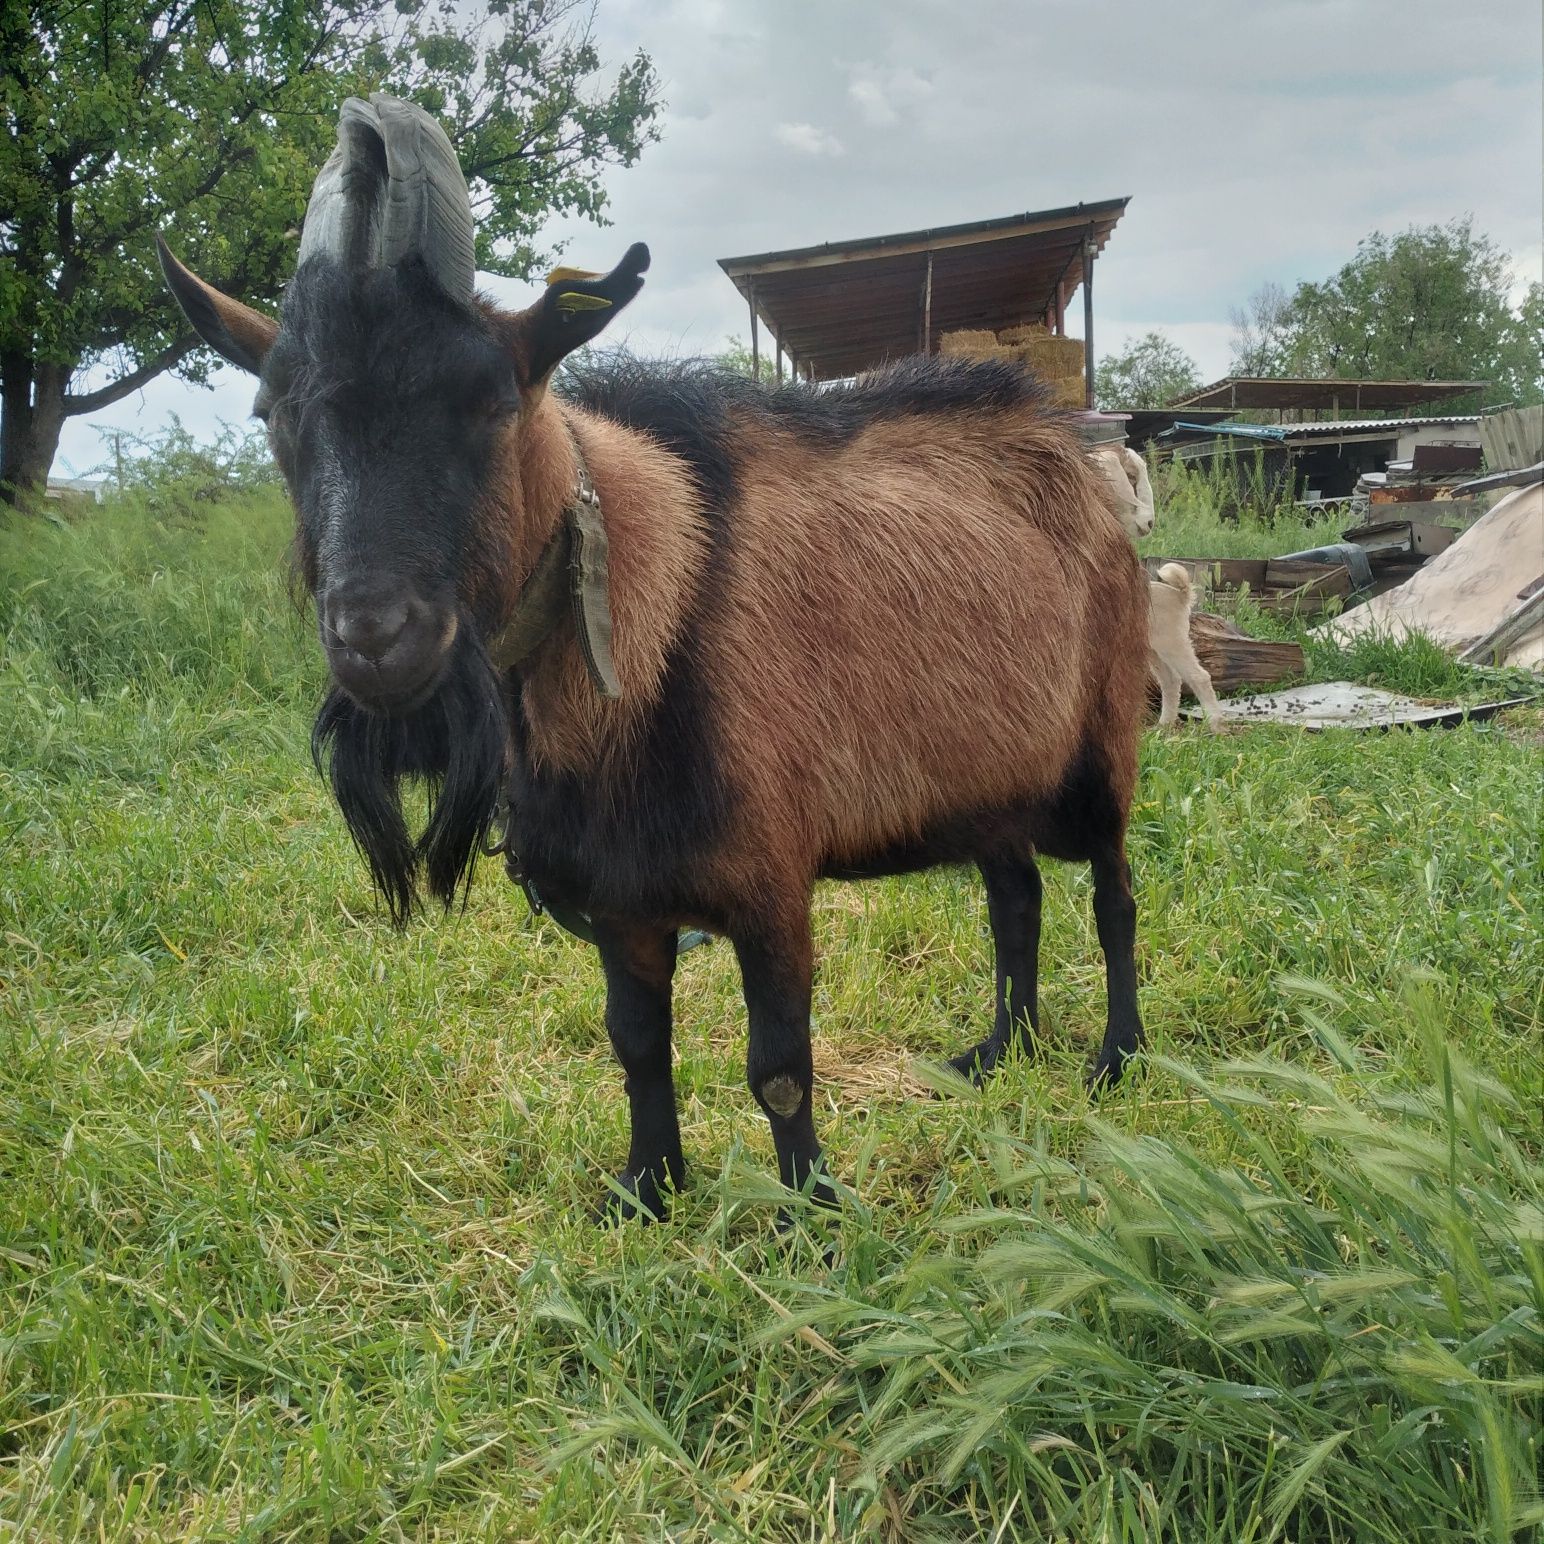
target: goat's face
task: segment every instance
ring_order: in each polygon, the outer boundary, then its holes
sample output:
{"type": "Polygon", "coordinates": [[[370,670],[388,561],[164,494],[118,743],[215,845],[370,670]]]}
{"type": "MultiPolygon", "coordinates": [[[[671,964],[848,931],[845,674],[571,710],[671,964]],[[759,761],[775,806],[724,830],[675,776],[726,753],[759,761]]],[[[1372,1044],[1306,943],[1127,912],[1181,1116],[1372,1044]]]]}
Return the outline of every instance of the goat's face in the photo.
{"type": "Polygon", "coordinates": [[[361,708],[390,717],[412,716],[434,696],[470,632],[495,627],[509,610],[510,529],[522,512],[518,454],[501,455],[563,355],[593,338],[640,289],[649,252],[637,244],[607,277],[560,269],[536,306],[511,316],[483,307],[473,295],[475,235],[469,197],[452,145],[423,110],[379,94],[344,102],[337,147],[317,178],[303,228],[298,266],[278,325],[197,279],[161,245],[162,268],[183,311],[206,343],[260,379],[256,402],[298,513],[298,564],[316,604],[320,636],[335,682],[361,708]]]}
{"type": "Polygon", "coordinates": [[[478,311],[452,302],[415,263],[351,276],[329,259],[313,258],[302,266],[286,295],[281,326],[263,362],[254,410],[262,417],[296,509],[298,566],[315,601],[320,638],[336,684],[369,711],[395,715],[414,712],[436,691],[462,629],[486,624],[489,560],[475,523],[499,442],[517,427],[521,396],[514,358],[478,311]]]}

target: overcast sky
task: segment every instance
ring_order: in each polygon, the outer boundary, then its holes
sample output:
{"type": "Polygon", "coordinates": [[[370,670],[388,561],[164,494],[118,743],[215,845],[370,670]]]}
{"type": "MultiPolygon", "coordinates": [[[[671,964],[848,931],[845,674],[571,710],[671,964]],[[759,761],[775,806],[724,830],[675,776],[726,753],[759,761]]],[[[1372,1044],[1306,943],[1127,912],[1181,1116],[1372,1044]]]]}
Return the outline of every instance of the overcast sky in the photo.
{"type": "MultiPolygon", "coordinates": [[[[551,233],[578,266],[608,268],[634,239],[649,242],[654,260],[645,290],[610,332],[642,353],[714,353],[731,333],[748,337],[748,314],[716,259],[1129,195],[1132,201],[1097,266],[1095,323],[1100,355],[1156,326],[1192,353],[1207,380],[1227,371],[1230,312],[1263,282],[1325,277],[1351,256],[1362,235],[1467,215],[1512,254],[1519,284],[1540,277],[1544,254],[1544,22],[1538,0],[1273,0],[1270,4],[1204,0],[599,0],[595,27],[604,58],[617,65],[640,46],[654,58],[667,102],[662,138],[633,169],[609,174],[612,229],[555,221],[551,233]]],[[[105,413],[67,425],[58,472],[86,470],[104,458],[96,428],[117,424],[149,433],[173,410],[200,434],[247,415],[252,387],[228,369],[206,390],[164,378],[105,413]]],[[[489,279],[489,292],[522,303],[530,287],[489,279]]]]}

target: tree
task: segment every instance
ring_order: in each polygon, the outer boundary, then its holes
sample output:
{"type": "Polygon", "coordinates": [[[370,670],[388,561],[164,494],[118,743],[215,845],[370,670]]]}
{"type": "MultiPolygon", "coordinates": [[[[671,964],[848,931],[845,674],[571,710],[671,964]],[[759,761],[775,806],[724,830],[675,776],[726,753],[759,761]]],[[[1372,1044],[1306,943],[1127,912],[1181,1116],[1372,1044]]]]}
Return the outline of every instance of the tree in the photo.
{"type": "Polygon", "coordinates": [[[1194,390],[1201,384],[1196,363],[1178,345],[1158,331],[1150,331],[1117,354],[1104,356],[1095,370],[1095,398],[1101,409],[1110,410],[1163,407],[1176,398],[1194,390]]]}
{"type": "Polygon", "coordinates": [[[757,379],[766,384],[776,384],[776,362],[763,349],[757,362],[759,369],[754,369],[750,347],[738,336],[730,336],[725,339],[725,348],[713,359],[722,368],[757,379]]]}
{"type": "Polygon", "coordinates": [[[1508,256],[1466,218],[1439,225],[1413,227],[1392,237],[1376,231],[1359,244],[1355,257],[1325,282],[1300,282],[1289,299],[1272,286],[1255,294],[1246,313],[1234,312],[1234,373],[1354,379],[1453,379],[1491,382],[1490,400],[1537,401],[1544,393],[1538,326],[1544,300],[1536,283],[1517,309],[1510,304],[1513,277],[1508,256]]]}
{"type": "Polygon", "coordinates": [[[1229,315],[1233,331],[1233,357],[1229,372],[1234,375],[1267,377],[1287,375],[1286,360],[1291,301],[1282,286],[1268,281],[1253,293],[1244,306],[1231,308],[1229,315]]]}
{"type": "Polygon", "coordinates": [[[638,52],[608,84],[589,85],[600,64],[582,0],[485,0],[487,11],[470,19],[453,0],[81,0],[0,0],[0,463],[0,499],[11,502],[46,479],[65,418],[109,406],[169,369],[200,382],[212,366],[165,290],[152,247],[157,230],[209,281],[247,301],[272,304],[292,264],[310,182],[330,149],[343,96],[388,88],[439,115],[457,146],[479,219],[478,264],[484,270],[525,277],[544,260],[536,240],[549,213],[576,212],[604,224],[603,165],[632,163],[657,133],[658,83],[648,57],[638,52]]]}

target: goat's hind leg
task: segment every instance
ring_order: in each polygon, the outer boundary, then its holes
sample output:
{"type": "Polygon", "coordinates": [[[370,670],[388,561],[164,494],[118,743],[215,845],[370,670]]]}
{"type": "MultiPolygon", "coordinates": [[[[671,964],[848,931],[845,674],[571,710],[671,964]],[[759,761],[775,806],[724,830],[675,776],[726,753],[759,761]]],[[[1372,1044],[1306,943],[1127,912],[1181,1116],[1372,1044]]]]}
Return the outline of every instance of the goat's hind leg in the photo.
{"type": "Polygon", "coordinates": [[[1037,980],[1042,894],[1041,876],[1032,854],[999,853],[978,863],[985,883],[995,959],[995,1014],[993,1031],[986,1040],[950,1060],[950,1066],[979,1085],[990,1075],[1015,1041],[1024,1052],[1033,1052],[1038,1023],[1037,980]]]}
{"type": "Polygon", "coordinates": [[[677,938],[673,930],[597,922],[594,929],[606,979],[606,1025],[613,1049],[623,1069],[631,1116],[631,1137],[627,1164],[616,1181],[626,1198],[611,1194],[601,1204],[602,1217],[641,1215],[647,1221],[663,1216],[667,1191],[681,1186],[685,1175],[671,1062],[672,985],[677,938]]]}

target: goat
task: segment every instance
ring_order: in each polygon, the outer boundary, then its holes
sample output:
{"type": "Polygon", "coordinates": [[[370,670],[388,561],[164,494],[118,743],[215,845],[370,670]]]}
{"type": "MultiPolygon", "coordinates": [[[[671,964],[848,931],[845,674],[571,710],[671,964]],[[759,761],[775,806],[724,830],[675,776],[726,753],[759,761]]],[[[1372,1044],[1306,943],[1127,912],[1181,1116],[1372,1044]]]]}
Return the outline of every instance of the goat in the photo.
{"type": "Polygon", "coordinates": [[[1150,667],[1161,688],[1160,727],[1170,727],[1177,723],[1181,685],[1189,688],[1201,704],[1211,730],[1217,731],[1222,711],[1209,674],[1196,655],[1189,630],[1193,600],[1192,583],[1188,571],[1179,563],[1162,564],[1149,584],[1150,619],[1149,628],[1150,667]]]}
{"type": "MultiPolygon", "coordinates": [[[[1169,727],[1177,723],[1181,685],[1189,688],[1201,704],[1213,732],[1218,728],[1222,712],[1208,672],[1196,656],[1188,628],[1194,597],[1189,573],[1180,564],[1163,564],[1149,583],[1149,666],[1160,687],[1160,727],[1169,727]]],[[[1155,524],[1155,504],[1144,458],[1127,446],[1101,448],[1090,455],[1104,477],[1117,514],[1128,536],[1135,541],[1150,533],[1155,524]]]]}
{"type": "Polygon", "coordinates": [[[739,960],[749,1020],[748,1084],[769,1122],[782,1182],[835,1202],[813,1122],[811,897],[814,883],[974,862],[983,873],[997,965],[992,1033],[952,1063],[978,1080],[1034,1035],[1041,893],[1036,853],[1090,863],[1109,1002],[1094,1082],[1114,1081],[1141,1040],[1134,957],[1135,910],[1124,846],[1143,702],[1147,606],[1140,569],[1074,433],[1016,366],[908,360],[838,390],[772,389],[707,368],[576,361],[562,395],[550,388],[556,367],[640,291],[650,255],[640,243],[604,278],[561,269],[532,307],[511,315],[474,296],[470,202],[448,139],[421,111],[380,96],[344,104],[337,149],[318,178],[279,323],[208,286],[160,247],[168,284],[202,339],[259,379],[256,402],[297,511],[297,567],[313,598],[332,683],[314,739],[347,824],[397,922],[412,911],[421,881],[447,906],[464,893],[479,845],[506,797],[511,873],[590,919],[606,983],[606,1027],[624,1073],[632,1123],[621,1210],[656,1216],[685,1174],[670,1057],[677,930],[699,925],[729,939],[739,960]],[[428,780],[433,800],[423,835],[409,836],[398,793],[410,778],[428,780]]]}

